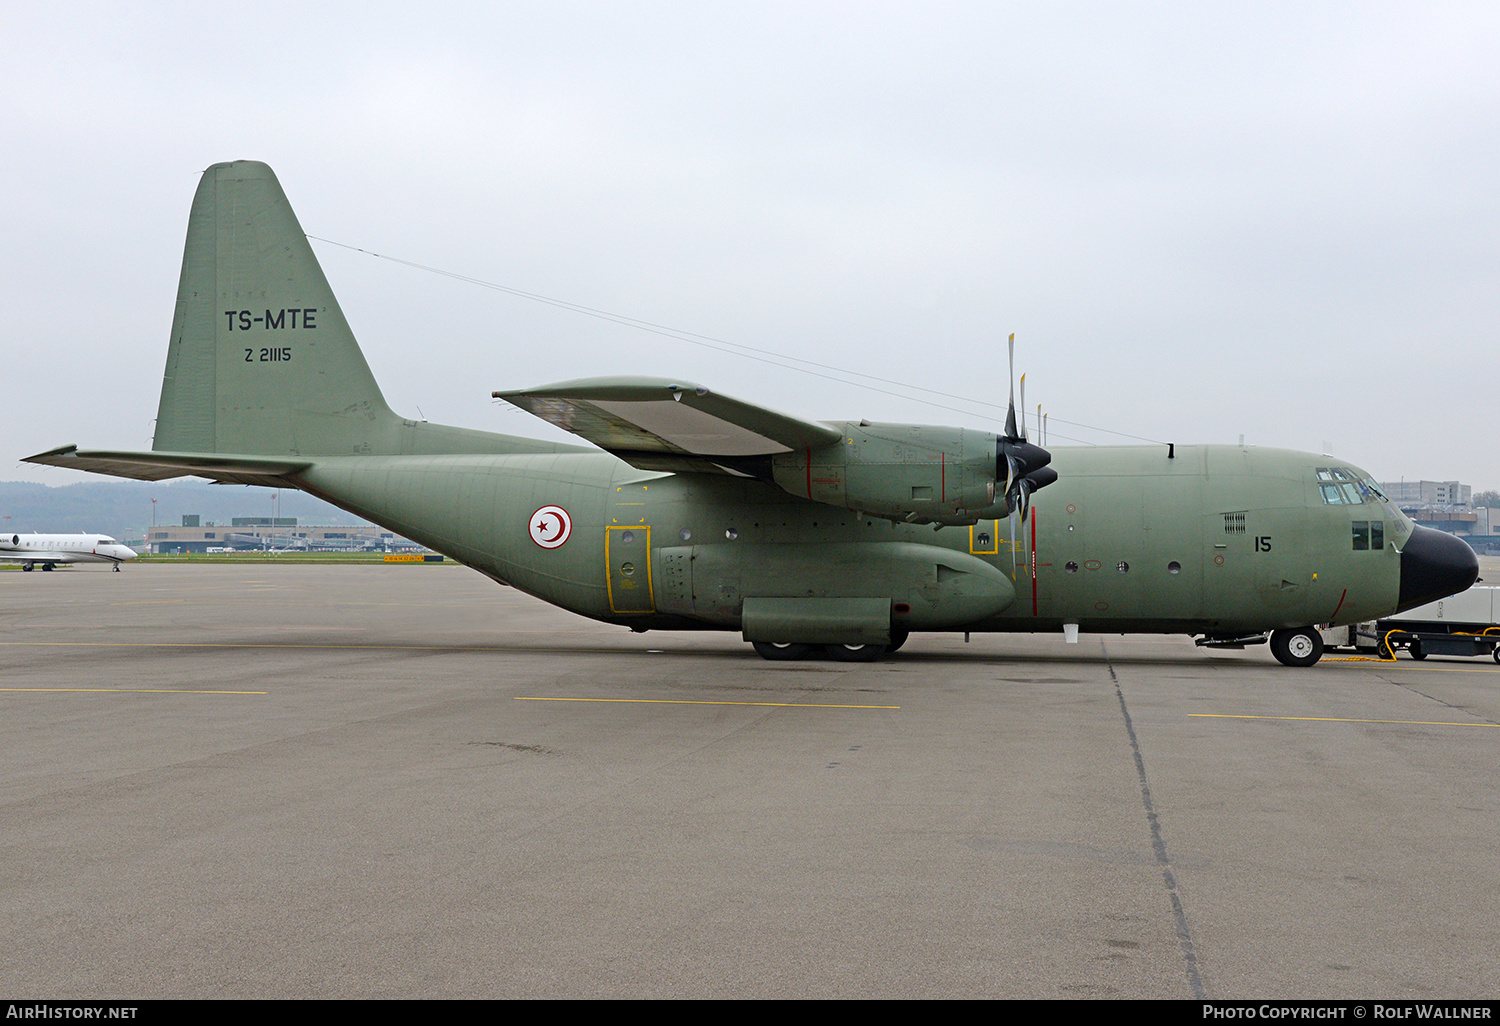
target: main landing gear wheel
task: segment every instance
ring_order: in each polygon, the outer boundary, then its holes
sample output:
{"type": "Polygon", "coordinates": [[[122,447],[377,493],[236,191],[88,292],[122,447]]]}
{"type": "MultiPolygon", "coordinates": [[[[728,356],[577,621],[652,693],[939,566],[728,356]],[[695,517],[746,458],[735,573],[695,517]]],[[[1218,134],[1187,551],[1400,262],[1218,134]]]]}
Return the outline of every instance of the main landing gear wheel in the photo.
{"type": "Polygon", "coordinates": [[[1492,650],[1491,652],[1493,660],[1498,664],[1500,664],[1500,644],[1497,644],[1492,650]]]}
{"type": "Polygon", "coordinates": [[[1284,665],[1298,667],[1313,666],[1320,658],[1323,651],[1323,643],[1320,633],[1313,627],[1292,629],[1284,629],[1273,631],[1270,637],[1270,648],[1276,659],[1284,665]]]}
{"type": "Polygon", "coordinates": [[[794,643],[777,643],[755,642],[751,644],[758,655],[764,659],[776,661],[797,660],[805,658],[812,650],[813,645],[794,643]]]}
{"type": "Polygon", "coordinates": [[[886,652],[886,646],[877,644],[852,645],[842,644],[834,644],[826,646],[826,651],[831,658],[837,661],[860,662],[872,662],[877,660],[886,652]]]}

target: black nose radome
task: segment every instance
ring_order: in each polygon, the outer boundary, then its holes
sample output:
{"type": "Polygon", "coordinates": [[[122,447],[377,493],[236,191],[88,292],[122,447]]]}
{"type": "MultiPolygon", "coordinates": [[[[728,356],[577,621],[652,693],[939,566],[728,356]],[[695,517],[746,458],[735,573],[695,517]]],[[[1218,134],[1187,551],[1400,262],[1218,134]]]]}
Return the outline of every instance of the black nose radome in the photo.
{"type": "Polygon", "coordinates": [[[1399,602],[1398,611],[1403,611],[1463,591],[1472,585],[1478,577],[1478,561],[1473,549],[1458,537],[1431,528],[1415,527],[1401,552],[1399,602]]]}

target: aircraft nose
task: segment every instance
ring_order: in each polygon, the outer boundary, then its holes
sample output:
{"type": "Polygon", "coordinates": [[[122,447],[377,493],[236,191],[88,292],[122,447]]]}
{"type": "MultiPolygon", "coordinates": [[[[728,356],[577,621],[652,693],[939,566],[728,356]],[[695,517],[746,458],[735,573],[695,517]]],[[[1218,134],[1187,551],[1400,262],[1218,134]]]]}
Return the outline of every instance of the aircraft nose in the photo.
{"type": "Polygon", "coordinates": [[[1475,582],[1479,571],[1477,558],[1472,548],[1458,537],[1431,528],[1415,527],[1401,552],[1398,611],[1409,609],[1465,590],[1475,582]]]}

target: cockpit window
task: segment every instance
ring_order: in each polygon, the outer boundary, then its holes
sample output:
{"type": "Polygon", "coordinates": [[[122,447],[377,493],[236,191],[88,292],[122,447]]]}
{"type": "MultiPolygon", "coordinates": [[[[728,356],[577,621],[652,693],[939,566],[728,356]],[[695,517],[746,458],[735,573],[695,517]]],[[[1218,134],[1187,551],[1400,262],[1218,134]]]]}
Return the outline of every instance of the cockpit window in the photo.
{"type": "Polygon", "coordinates": [[[1384,498],[1371,480],[1347,468],[1337,467],[1315,468],[1321,499],[1327,505],[1358,505],[1379,500],[1384,498]]]}
{"type": "Polygon", "coordinates": [[[1346,504],[1353,505],[1362,504],[1364,500],[1354,485],[1343,483],[1324,483],[1319,486],[1322,499],[1325,504],[1335,505],[1346,504]]]}

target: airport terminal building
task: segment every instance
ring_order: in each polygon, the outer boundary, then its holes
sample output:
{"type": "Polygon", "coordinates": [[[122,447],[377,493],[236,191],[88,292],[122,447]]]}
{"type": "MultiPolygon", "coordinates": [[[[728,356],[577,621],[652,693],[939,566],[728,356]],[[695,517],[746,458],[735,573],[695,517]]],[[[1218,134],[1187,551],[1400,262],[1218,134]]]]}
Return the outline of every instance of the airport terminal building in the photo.
{"type": "Polygon", "coordinates": [[[1473,488],[1458,481],[1420,481],[1379,482],[1379,487],[1398,507],[1418,524],[1460,536],[1482,555],[1500,552],[1500,510],[1472,505],[1473,488]]]}
{"type": "Polygon", "coordinates": [[[296,517],[236,517],[227,525],[210,522],[200,524],[198,515],[184,515],[180,526],[151,527],[146,534],[147,551],[154,553],[197,553],[243,551],[354,551],[377,552],[426,552],[426,548],[376,525],[300,525],[296,517]]]}

